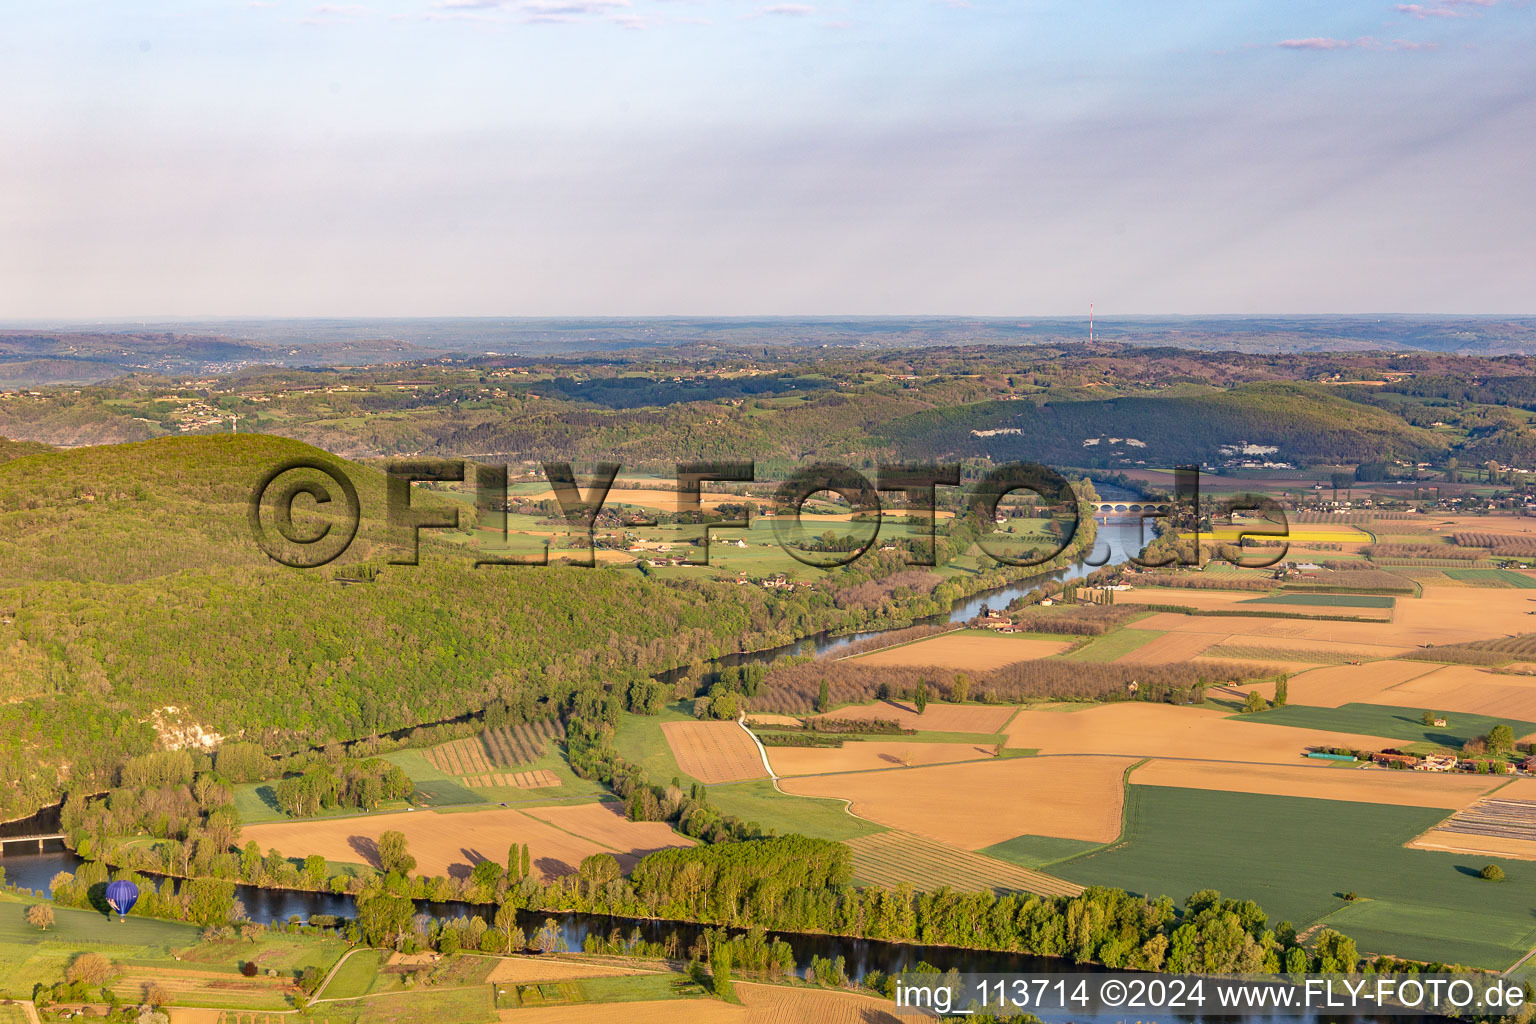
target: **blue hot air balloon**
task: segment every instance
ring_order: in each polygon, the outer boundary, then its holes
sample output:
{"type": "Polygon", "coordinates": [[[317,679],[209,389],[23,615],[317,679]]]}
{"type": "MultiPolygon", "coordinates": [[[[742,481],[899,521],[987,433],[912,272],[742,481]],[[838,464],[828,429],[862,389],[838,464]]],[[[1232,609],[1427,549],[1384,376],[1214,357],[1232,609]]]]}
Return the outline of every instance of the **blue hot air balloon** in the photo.
{"type": "Polygon", "coordinates": [[[123,919],[129,913],[139,897],[139,891],[136,885],[131,882],[123,880],[112,881],[107,887],[105,894],[108,906],[123,919]]]}

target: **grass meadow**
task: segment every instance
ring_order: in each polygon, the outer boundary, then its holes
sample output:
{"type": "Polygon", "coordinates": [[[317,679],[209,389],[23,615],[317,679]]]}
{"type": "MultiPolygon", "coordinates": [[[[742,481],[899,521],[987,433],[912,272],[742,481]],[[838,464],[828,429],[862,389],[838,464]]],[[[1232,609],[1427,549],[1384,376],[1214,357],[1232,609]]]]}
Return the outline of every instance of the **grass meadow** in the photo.
{"type": "Polygon", "coordinates": [[[1238,721],[1253,722],[1387,737],[1410,743],[1422,743],[1458,748],[1468,739],[1485,735],[1495,725],[1502,723],[1511,725],[1517,737],[1536,732],[1536,723],[1464,713],[1448,713],[1445,727],[1425,726],[1422,721],[1423,712],[1429,709],[1358,703],[1349,703],[1336,708],[1326,708],[1292,704],[1284,707],[1240,716],[1238,721]]]}
{"type": "Polygon", "coordinates": [[[1300,931],[1323,920],[1356,939],[1363,950],[1486,968],[1506,969],[1536,943],[1536,863],[1407,849],[1402,845],[1446,817],[1444,810],[1134,785],[1127,790],[1127,831],[1121,843],[1051,866],[1051,873],[1084,884],[1104,884],[1152,895],[1167,894],[1181,901],[1196,889],[1215,888],[1230,897],[1254,899],[1270,914],[1271,924],[1289,919],[1300,931]],[[1508,876],[1504,882],[1483,881],[1477,872],[1489,862],[1498,862],[1508,876]],[[1342,895],[1353,892],[1363,899],[1347,903],[1342,895]]]}
{"type": "Polygon", "coordinates": [[[841,841],[885,831],[885,827],[848,814],[842,801],[786,795],[774,790],[772,780],[764,780],[715,785],[708,788],[709,800],[726,813],[783,832],[794,832],[814,838],[841,841]]]}

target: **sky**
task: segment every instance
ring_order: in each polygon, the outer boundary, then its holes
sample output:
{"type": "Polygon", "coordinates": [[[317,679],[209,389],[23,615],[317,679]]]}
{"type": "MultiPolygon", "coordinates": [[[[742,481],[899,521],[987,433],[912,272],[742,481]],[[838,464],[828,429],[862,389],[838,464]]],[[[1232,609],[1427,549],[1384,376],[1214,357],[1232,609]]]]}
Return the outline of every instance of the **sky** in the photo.
{"type": "Polygon", "coordinates": [[[373,0],[327,3],[310,0],[4,0],[0,19],[0,319],[231,316],[944,314],[1009,316],[1164,313],[1536,313],[1536,9],[1526,0],[1134,0],[373,0]]]}

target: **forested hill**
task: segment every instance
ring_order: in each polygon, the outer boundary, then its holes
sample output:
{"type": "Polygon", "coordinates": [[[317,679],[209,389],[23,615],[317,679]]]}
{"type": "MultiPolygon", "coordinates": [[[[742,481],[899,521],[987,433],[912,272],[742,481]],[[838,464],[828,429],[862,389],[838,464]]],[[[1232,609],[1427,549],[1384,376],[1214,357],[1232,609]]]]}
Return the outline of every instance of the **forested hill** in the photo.
{"type": "Polygon", "coordinates": [[[52,450],[52,446],[40,442],[24,441],[14,441],[0,435],[0,463],[30,455],[42,453],[52,450]]]}
{"type": "MultiPolygon", "coordinates": [[[[472,569],[467,555],[424,540],[419,567],[388,567],[371,583],[344,583],[349,566],[303,571],[272,564],[250,542],[245,502],[260,474],[284,458],[324,454],[289,439],[221,434],[32,455],[0,464],[0,719],[0,813],[28,812],[76,783],[87,789],[112,785],[116,765],[156,743],[155,718],[264,741],[273,751],[404,728],[477,710],[498,699],[524,708],[537,701],[571,702],[578,691],[749,646],[769,646],[845,620],[824,586],[784,594],[708,580],[657,581],[632,570],[598,568],[472,569]]],[[[380,474],[352,465],[365,515],[357,545],[380,565],[382,500],[380,474]]]]}
{"type": "Polygon", "coordinates": [[[1034,459],[1056,464],[1111,465],[1134,448],[1136,457],[1155,465],[1221,460],[1222,447],[1254,442],[1278,448],[1275,458],[1300,462],[1360,461],[1367,459],[1421,459],[1442,453],[1445,441],[1387,411],[1351,402],[1316,385],[1263,382],[1200,394],[1119,397],[1101,401],[987,402],[918,413],[887,425],[884,436],[891,445],[909,453],[938,457],[986,455],[998,460],[1034,459]]]}

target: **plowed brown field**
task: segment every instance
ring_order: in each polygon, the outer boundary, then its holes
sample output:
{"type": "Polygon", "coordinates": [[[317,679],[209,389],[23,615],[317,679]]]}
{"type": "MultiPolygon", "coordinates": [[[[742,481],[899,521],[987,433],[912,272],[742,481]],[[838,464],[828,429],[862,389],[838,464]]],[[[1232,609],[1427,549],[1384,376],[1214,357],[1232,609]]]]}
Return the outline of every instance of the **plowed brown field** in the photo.
{"type": "Polygon", "coordinates": [[[680,1024],[748,1024],[750,1018],[748,1009],[712,999],[695,999],[683,1000],[662,999],[642,1002],[582,1003],[550,1007],[538,1007],[497,1010],[498,1021],[514,1024],[680,1024]]]}
{"type": "Polygon", "coordinates": [[[812,989],[802,989],[757,984],[737,983],[737,993],[747,1009],[746,1024],[902,1024],[909,1019],[895,1016],[891,1011],[893,1003],[878,998],[851,993],[812,989]]]}
{"type": "Polygon", "coordinates": [[[858,664],[868,666],[920,667],[926,666],[972,672],[985,672],[1021,661],[1037,659],[1064,652],[1074,644],[1071,640],[1051,640],[1003,635],[993,636],[970,633],[953,633],[864,654],[854,659],[858,664]]]}
{"type": "MultiPolygon", "coordinates": [[[[1408,661],[1379,661],[1352,665],[1340,665],[1313,669],[1291,676],[1288,685],[1289,703],[1321,707],[1337,707],[1350,703],[1403,704],[1392,695],[1400,693],[1410,680],[1436,672],[1436,667],[1431,663],[1408,661]]],[[[1256,689],[1267,698],[1273,698],[1274,683],[1244,685],[1244,689],[1256,689]]]]}
{"type": "Polygon", "coordinates": [[[1153,760],[1133,771],[1129,781],[1134,784],[1270,795],[1281,795],[1355,802],[1456,809],[1467,806],[1501,783],[1492,777],[1389,770],[1352,770],[1332,768],[1322,765],[1264,765],[1164,760],[1153,760]]]}
{"type": "MultiPolygon", "coordinates": [[[[1123,794],[1122,775],[1131,758],[1086,757],[1028,757],[892,771],[794,778],[781,782],[781,789],[792,794],[849,800],[854,815],[971,851],[1026,834],[1072,838],[1103,842],[1118,836],[1123,794]]],[[[1064,723],[1082,716],[1045,713],[1064,723]]]]}
{"type": "Polygon", "coordinates": [[[590,957],[564,959],[557,956],[542,955],[535,957],[509,957],[499,959],[486,979],[491,984],[506,983],[520,984],[544,981],[557,981],[580,978],[609,977],[658,972],[637,967],[620,966],[594,962],[590,957]]]}
{"type": "Polygon", "coordinates": [[[840,748],[766,747],[776,775],[787,776],[839,773],[989,759],[994,756],[992,747],[968,744],[881,741],[848,741],[840,748]]]}
{"type": "Polygon", "coordinates": [[[1232,718],[1222,711],[1144,702],[1124,702],[1096,706],[1071,714],[1022,710],[1007,727],[1010,748],[1035,748],[1046,754],[1094,753],[1191,759],[1296,764],[1309,746],[1381,749],[1398,745],[1401,740],[1249,722],[1232,718]]]}
{"type": "MultiPolygon", "coordinates": [[[[316,853],[330,861],[377,864],[377,839],[385,831],[395,830],[405,834],[409,851],[417,860],[419,874],[465,877],[479,860],[505,861],[510,843],[528,843],[535,875],[545,880],[575,872],[582,859],[597,852],[614,853],[626,870],[633,866],[638,852],[656,849],[658,845],[653,823],[622,823],[627,827],[604,842],[571,834],[514,808],[495,809],[452,813],[421,811],[246,826],[241,835],[247,841],[256,841],[262,849],[275,848],[291,858],[316,853]]],[[[678,835],[668,845],[684,845],[689,841],[678,835]]]]}
{"type": "Polygon", "coordinates": [[[760,752],[750,735],[737,722],[667,722],[660,726],[682,771],[706,783],[728,782],[768,777],[760,752]]]}
{"type": "Polygon", "coordinates": [[[1536,722],[1536,677],[1529,678],[1498,674],[1472,666],[1450,665],[1419,676],[1388,691],[1376,702],[1404,706],[1424,706],[1447,712],[1460,712],[1536,722]]]}
{"type": "Polygon", "coordinates": [[[670,847],[691,846],[695,841],[674,831],[663,822],[637,822],[626,819],[618,802],[608,801],[572,805],[529,808],[523,812],[564,830],[611,847],[639,855],[670,847]]]}
{"type": "Polygon", "coordinates": [[[1163,664],[1190,660],[1225,638],[1215,634],[1184,633],[1174,632],[1162,635],[1121,656],[1117,661],[1124,663],[1163,664]]]}

